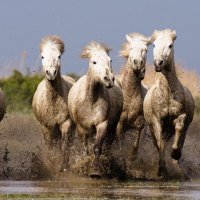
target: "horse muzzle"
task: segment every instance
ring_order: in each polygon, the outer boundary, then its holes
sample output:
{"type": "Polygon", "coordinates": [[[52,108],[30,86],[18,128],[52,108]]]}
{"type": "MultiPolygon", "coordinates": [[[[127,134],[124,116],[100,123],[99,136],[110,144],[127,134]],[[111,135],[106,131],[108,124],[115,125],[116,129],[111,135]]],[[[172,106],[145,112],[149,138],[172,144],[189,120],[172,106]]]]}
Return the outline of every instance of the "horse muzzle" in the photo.
{"type": "Polygon", "coordinates": [[[164,65],[164,60],[157,59],[155,60],[154,61],[155,71],[157,72],[161,72],[163,70],[165,63],[164,65]]]}
{"type": "Polygon", "coordinates": [[[163,69],[163,67],[161,66],[155,66],[155,71],[157,72],[161,72],[163,69]]]}
{"type": "Polygon", "coordinates": [[[46,76],[48,80],[55,80],[55,79],[57,75],[57,70],[51,70],[53,71],[46,70],[46,76]]]}
{"type": "Polygon", "coordinates": [[[114,84],[114,80],[115,80],[114,76],[110,77],[112,78],[104,77],[104,84],[106,88],[112,88],[114,84]]]}

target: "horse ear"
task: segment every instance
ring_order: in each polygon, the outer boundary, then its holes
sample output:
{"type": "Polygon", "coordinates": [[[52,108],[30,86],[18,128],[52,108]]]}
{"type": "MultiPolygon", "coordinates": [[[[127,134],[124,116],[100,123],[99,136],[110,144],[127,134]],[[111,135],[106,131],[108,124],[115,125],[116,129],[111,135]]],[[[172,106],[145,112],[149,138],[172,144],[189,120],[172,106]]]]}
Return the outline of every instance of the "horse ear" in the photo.
{"type": "Polygon", "coordinates": [[[132,39],[128,34],[126,34],[126,38],[129,43],[131,43],[132,39]]]}
{"type": "Polygon", "coordinates": [[[86,49],[84,49],[81,54],[80,57],[83,58],[90,58],[90,52],[86,49]]]}
{"type": "Polygon", "coordinates": [[[151,37],[147,37],[147,45],[150,45],[152,42],[152,38],[151,37]]]}
{"type": "Polygon", "coordinates": [[[176,40],[177,37],[176,32],[177,31],[173,30],[172,35],[172,39],[173,41],[176,40]]]}
{"type": "Polygon", "coordinates": [[[151,38],[151,42],[152,44],[155,40],[157,36],[158,32],[158,30],[154,29],[156,30],[152,33],[151,38]]]}

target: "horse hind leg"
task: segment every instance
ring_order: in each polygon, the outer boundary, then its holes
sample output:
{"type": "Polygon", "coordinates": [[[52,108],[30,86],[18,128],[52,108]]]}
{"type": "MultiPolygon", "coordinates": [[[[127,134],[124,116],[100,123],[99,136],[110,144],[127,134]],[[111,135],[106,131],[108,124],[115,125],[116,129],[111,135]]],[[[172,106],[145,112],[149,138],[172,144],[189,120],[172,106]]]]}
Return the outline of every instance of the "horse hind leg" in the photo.
{"type": "Polygon", "coordinates": [[[184,123],[185,121],[186,115],[185,113],[181,115],[176,119],[174,120],[175,130],[175,136],[174,141],[172,147],[171,157],[175,160],[179,160],[181,158],[182,152],[182,148],[184,143],[187,130],[187,129],[184,123]]]}

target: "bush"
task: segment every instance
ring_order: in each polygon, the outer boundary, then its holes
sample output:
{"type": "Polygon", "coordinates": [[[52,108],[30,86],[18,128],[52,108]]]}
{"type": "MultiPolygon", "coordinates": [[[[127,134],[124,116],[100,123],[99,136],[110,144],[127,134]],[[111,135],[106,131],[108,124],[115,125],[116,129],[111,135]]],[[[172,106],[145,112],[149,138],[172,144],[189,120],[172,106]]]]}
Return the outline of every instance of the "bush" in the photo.
{"type": "Polygon", "coordinates": [[[16,70],[14,70],[12,75],[10,77],[6,78],[0,80],[0,86],[2,89],[6,97],[7,105],[7,110],[8,112],[15,111],[28,112],[31,108],[31,107],[33,95],[37,87],[38,83],[42,80],[42,76],[38,75],[28,76],[30,75],[24,75],[20,72],[16,70]]]}

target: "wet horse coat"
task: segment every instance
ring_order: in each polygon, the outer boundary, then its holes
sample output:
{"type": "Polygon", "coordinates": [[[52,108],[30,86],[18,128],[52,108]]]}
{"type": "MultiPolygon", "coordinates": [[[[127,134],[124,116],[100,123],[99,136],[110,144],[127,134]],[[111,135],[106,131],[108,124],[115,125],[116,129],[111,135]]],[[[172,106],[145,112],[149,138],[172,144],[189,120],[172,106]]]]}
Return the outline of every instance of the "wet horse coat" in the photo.
{"type": "MultiPolygon", "coordinates": [[[[79,135],[83,140],[83,142],[87,143],[87,134],[93,129],[96,133],[96,137],[94,147],[94,152],[95,156],[94,163],[94,167],[91,171],[91,176],[100,176],[99,167],[99,158],[102,152],[102,147],[105,137],[109,137],[114,134],[122,109],[122,94],[120,89],[114,83],[114,77],[111,70],[111,60],[108,55],[109,49],[103,45],[96,42],[91,42],[84,50],[81,56],[84,58],[89,58],[89,67],[88,71],[86,75],[82,77],[74,84],[69,93],[68,104],[70,115],[72,119],[76,125],[76,130],[79,135]]],[[[86,145],[86,149],[88,144],[83,144],[86,145]]]]}
{"type": "Polygon", "coordinates": [[[154,63],[156,74],[156,78],[155,82],[152,86],[148,91],[146,96],[144,100],[144,114],[145,118],[148,123],[155,142],[157,148],[159,153],[159,168],[158,175],[161,176],[165,175],[167,171],[166,170],[164,157],[165,149],[165,139],[167,140],[174,135],[174,141],[172,147],[171,157],[176,160],[180,159],[182,150],[187,132],[189,126],[193,118],[194,112],[194,101],[190,91],[185,87],[181,83],[178,79],[176,73],[174,61],[174,52],[173,45],[176,38],[176,32],[168,29],[161,31],[155,31],[152,36],[152,40],[154,44],[154,63]]]}

